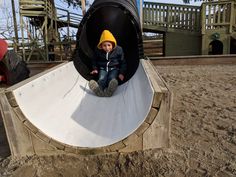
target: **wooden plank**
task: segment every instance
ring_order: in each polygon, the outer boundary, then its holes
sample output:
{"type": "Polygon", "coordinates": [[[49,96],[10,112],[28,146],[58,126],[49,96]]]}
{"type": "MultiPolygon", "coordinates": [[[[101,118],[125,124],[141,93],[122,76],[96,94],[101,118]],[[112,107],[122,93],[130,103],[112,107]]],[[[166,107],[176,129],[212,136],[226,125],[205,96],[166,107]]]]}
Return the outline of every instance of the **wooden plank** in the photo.
{"type": "Polygon", "coordinates": [[[187,15],[187,11],[186,13],[187,9],[185,6],[183,9],[183,23],[182,28],[185,29],[186,29],[187,15]]]}
{"type": "Polygon", "coordinates": [[[202,28],[201,33],[204,34],[206,33],[206,5],[204,4],[202,6],[201,17],[202,17],[201,22],[202,24],[201,23],[202,28]]]}
{"type": "Polygon", "coordinates": [[[221,9],[220,5],[218,5],[218,9],[217,16],[218,14],[217,23],[221,23],[220,18],[221,20],[221,9]]]}
{"type": "Polygon", "coordinates": [[[38,16],[36,15],[41,16],[42,16],[46,15],[46,12],[42,11],[32,11],[24,10],[20,10],[20,14],[24,16],[32,16],[30,15],[34,16],[38,16]]]}
{"type": "MultiPolygon", "coordinates": [[[[207,11],[208,15],[207,18],[208,16],[207,20],[206,24],[207,22],[207,25],[211,26],[211,5],[208,5],[207,7],[207,11]]],[[[209,28],[208,27],[208,29],[209,29],[209,28]]]]}
{"type": "Polygon", "coordinates": [[[145,120],[145,122],[151,125],[153,121],[156,117],[157,113],[158,115],[158,110],[152,107],[148,114],[148,115],[145,120]]]}
{"type": "Polygon", "coordinates": [[[195,12],[196,16],[195,22],[196,20],[196,25],[195,30],[198,31],[199,30],[200,32],[200,10],[197,9],[195,12]]]}
{"type": "Polygon", "coordinates": [[[142,150],[143,146],[143,138],[141,135],[140,137],[135,134],[133,134],[129,136],[124,140],[123,139],[123,143],[127,146],[124,148],[119,150],[119,152],[130,152],[140,150],[142,150]]]}
{"type": "Polygon", "coordinates": [[[150,62],[149,63],[149,64],[153,74],[153,76],[155,79],[159,87],[163,93],[169,92],[168,91],[167,86],[165,82],[160,75],[154,65],[150,62]]]}
{"type": "Polygon", "coordinates": [[[30,155],[34,154],[34,152],[30,136],[30,132],[26,129],[23,123],[20,119],[19,120],[9,104],[7,99],[5,95],[3,93],[0,97],[0,103],[6,108],[4,109],[3,110],[3,116],[4,124],[6,128],[6,131],[10,148],[11,150],[11,154],[14,156],[19,156],[30,155]]]}
{"type": "Polygon", "coordinates": [[[155,119],[148,129],[145,132],[143,135],[143,148],[144,150],[154,148],[166,148],[170,147],[170,134],[171,114],[171,95],[169,92],[164,94],[161,106],[159,111],[155,119]]]}
{"type": "MultiPolygon", "coordinates": [[[[4,124],[2,116],[2,112],[1,110],[3,109],[0,109],[0,158],[10,156],[10,149],[7,138],[6,132],[4,126],[4,124]]],[[[0,106],[1,108],[1,104],[0,106]]]]}
{"type": "Polygon", "coordinates": [[[150,4],[148,4],[147,7],[147,21],[149,25],[150,23],[150,17],[151,19],[150,10],[150,4]]]}
{"type": "Polygon", "coordinates": [[[29,4],[36,5],[43,5],[46,3],[42,1],[22,1],[22,0],[18,3],[21,5],[31,5],[29,4]]]}
{"type": "Polygon", "coordinates": [[[155,4],[152,4],[151,7],[151,23],[154,24],[155,24],[155,14],[154,16],[155,8],[155,4]]]}
{"type": "Polygon", "coordinates": [[[150,67],[151,65],[150,66],[150,61],[143,61],[142,63],[147,74],[150,80],[153,87],[155,93],[156,92],[161,93],[162,91],[159,85],[155,79],[155,73],[154,73],[152,68],[150,67]]]}
{"type": "Polygon", "coordinates": [[[163,54],[162,50],[158,52],[148,53],[147,56],[150,57],[154,57],[163,56],[163,54]]]}
{"type": "Polygon", "coordinates": [[[231,24],[228,22],[224,22],[226,23],[215,23],[207,24],[206,26],[210,27],[213,26],[227,26],[231,24]]]}
{"type": "Polygon", "coordinates": [[[27,9],[36,9],[36,10],[40,9],[44,9],[46,7],[39,5],[41,6],[29,5],[22,5],[21,4],[20,9],[24,10],[27,9]]]}
{"type": "Polygon", "coordinates": [[[187,56],[169,57],[155,57],[155,58],[151,60],[154,65],[207,65],[226,64],[236,64],[236,55],[215,55],[213,56],[205,55],[203,56],[187,56]]]}
{"type": "Polygon", "coordinates": [[[143,6],[143,24],[145,24],[147,16],[146,18],[147,13],[146,15],[147,11],[144,3],[143,6]]]}
{"type": "Polygon", "coordinates": [[[194,20],[193,19],[194,13],[193,8],[191,8],[190,15],[190,24],[189,22],[190,28],[189,26],[190,30],[193,30],[194,29],[194,25],[192,24],[194,24],[194,20]]]}
{"type": "Polygon", "coordinates": [[[233,25],[235,16],[234,9],[234,2],[231,2],[231,6],[230,10],[231,8],[230,19],[230,24],[229,33],[232,33],[233,31],[233,25]]]}
{"type": "Polygon", "coordinates": [[[158,15],[158,25],[159,23],[159,22],[164,21],[162,19],[163,9],[161,8],[164,8],[160,5],[158,5],[157,13],[158,15]],[[159,12],[159,13],[158,14],[158,12],[159,12]]]}

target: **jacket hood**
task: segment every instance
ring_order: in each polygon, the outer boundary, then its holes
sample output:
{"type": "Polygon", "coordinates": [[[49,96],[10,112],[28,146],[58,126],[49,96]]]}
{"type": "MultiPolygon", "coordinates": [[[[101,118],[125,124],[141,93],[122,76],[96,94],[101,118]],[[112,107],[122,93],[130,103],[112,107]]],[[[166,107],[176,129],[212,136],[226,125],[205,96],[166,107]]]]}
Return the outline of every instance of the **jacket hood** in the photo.
{"type": "Polygon", "coordinates": [[[112,33],[108,30],[104,30],[101,35],[99,43],[97,46],[100,50],[101,48],[101,44],[106,41],[111,42],[115,45],[113,47],[114,49],[117,45],[116,39],[115,38],[112,33]]]}
{"type": "Polygon", "coordinates": [[[2,60],[8,49],[8,45],[6,41],[2,39],[0,39],[0,62],[2,60]]]}

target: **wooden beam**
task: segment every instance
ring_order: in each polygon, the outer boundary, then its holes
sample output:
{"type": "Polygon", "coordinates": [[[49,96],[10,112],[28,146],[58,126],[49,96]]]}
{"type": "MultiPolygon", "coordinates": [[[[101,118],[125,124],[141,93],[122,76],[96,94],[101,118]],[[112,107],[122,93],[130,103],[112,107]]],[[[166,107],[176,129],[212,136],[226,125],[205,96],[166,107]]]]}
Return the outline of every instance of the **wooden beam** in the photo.
{"type": "Polygon", "coordinates": [[[232,55],[234,54],[230,55],[212,55],[186,56],[182,56],[164,57],[155,57],[151,58],[152,63],[155,65],[213,65],[224,64],[228,64],[233,65],[231,64],[236,64],[236,55],[232,55]]]}
{"type": "Polygon", "coordinates": [[[18,50],[18,46],[17,48],[18,44],[19,40],[18,42],[18,36],[17,23],[16,18],[15,5],[14,0],[11,0],[12,6],[13,19],[14,25],[15,39],[14,43],[15,42],[16,42],[16,46],[15,50],[17,51],[18,50]]]}
{"type": "Polygon", "coordinates": [[[81,0],[82,11],[83,17],[85,15],[86,11],[86,0],[81,0]]]}

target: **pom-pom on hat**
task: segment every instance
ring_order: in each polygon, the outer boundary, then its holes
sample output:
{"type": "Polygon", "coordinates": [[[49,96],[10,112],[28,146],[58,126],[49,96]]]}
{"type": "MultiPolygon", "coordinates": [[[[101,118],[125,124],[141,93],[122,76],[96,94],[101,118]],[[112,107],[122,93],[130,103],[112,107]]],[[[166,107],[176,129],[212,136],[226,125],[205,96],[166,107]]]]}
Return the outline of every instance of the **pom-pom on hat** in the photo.
{"type": "Polygon", "coordinates": [[[8,49],[8,45],[6,41],[2,39],[0,39],[0,62],[2,60],[8,49]]]}

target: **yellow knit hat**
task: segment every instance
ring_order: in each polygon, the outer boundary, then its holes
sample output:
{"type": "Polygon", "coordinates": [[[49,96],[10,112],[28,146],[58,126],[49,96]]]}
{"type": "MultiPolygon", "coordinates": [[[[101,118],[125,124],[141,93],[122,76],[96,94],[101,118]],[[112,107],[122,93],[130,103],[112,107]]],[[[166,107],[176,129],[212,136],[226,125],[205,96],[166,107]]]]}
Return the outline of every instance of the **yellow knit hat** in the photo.
{"type": "Polygon", "coordinates": [[[104,30],[101,35],[99,43],[97,46],[100,50],[101,48],[101,44],[104,42],[109,41],[107,42],[112,42],[114,44],[113,48],[116,47],[117,43],[115,38],[112,33],[108,30],[104,30]]]}

